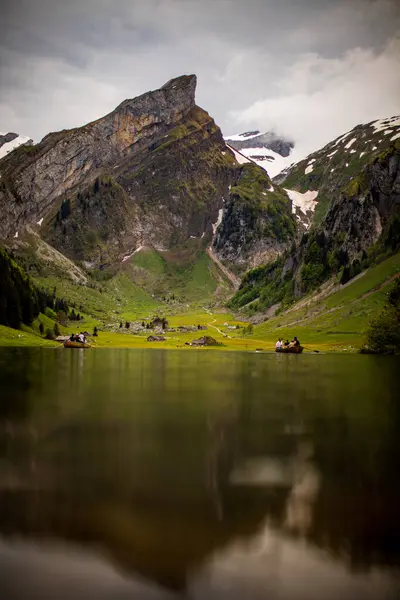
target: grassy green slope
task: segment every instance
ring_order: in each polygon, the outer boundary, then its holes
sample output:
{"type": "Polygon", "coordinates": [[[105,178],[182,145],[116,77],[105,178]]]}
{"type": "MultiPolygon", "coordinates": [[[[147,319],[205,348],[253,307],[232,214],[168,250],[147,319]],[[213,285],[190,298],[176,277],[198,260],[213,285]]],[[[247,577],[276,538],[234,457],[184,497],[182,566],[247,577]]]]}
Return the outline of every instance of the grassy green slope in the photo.
{"type": "Polygon", "coordinates": [[[40,346],[51,348],[58,347],[60,345],[53,341],[49,341],[40,337],[32,329],[25,326],[20,330],[14,329],[0,325],[0,346],[23,346],[27,347],[40,346]]]}
{"type": "Polygon", "coordinates": [[[198,241],[193,243],[193,248],[189,244],[187,249],[175,253],[166,251],[165,256],[150,248],[146,248],[135,254],[128,262],[127,269],[131,266],[137,267],[132,276],[138,284],[147,287],[157,298],[173,298],[182,303],[198,306],[213,299],[218,287],[227,294],[232,290],[229,283],[203,249],[198,250],[198,241]]]}
{"type": "Polygon", "coordinates": [[[319,347],[334,350],[359,347],[362,343],[365,332],[370,320],[382,310],[390,284],[396,276],[400,275],[400,252],[380,264],[369,269],[358,278],[326,298],[313,300],[311,295],[307,304],[303,300],[295,305],[289,310],[268,320],[264,323],[255,327],[254,336],[263,339],[273,340],[278,337],[291,338],[296,334],[305,345],[310,344],[315,344],[319,347]]]}
{"type": "Polygon", "coordinates": [[[134,315],[140,317],[143,313],[147,314],[161,305],[142,289],[136,285],[123,273],[99,284],[93,284],[93,287],[78,284],[56,277],[33,277],[34,282],[40,287],[51,291],[55,286],[58,296],[66,299],[70,305],[75,304],[78,310],[100,321],[108,321],[112,316],[124,318],[134,315]]]}

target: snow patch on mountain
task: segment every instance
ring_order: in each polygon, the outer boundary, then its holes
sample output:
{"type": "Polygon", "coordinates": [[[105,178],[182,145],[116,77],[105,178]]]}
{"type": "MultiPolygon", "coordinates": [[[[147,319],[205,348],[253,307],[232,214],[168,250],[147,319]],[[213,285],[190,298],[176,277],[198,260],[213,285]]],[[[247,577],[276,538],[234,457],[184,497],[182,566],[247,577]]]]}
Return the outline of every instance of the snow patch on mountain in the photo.
{"type": "MultiPolygon", "coordinates": [[[[267,171],[268,175],[272,178],[279,174],[283,170],[295,162],[293,158],[293,153],[294,147],[293,143],[278,136],[273,132],[260,133],[259,131],[249,131],[244,133],[227,136],[225,138],[226,143],[232,150],[236,149],[241,155],[260,166],[267,171]]],[[[243,165],[242,159],[238,161],[243,165]]]]}
{"type": "MultiPolygon", "coordinates": [[[[240,151],[240,156],[249,159],[245,162],[254,162],[259,166],[266,170],[270,178],[274,177],[293,163],[293,156],[284,157],[270,149],[262,148],[245,148],[240,151]]],[[[231,149],[235,152],[233,148],[231,149]]]]}
{"type": "Polygon", "coordinates": [[[140,246],[132,252],[130,254],[126,255],[123,257],[121,262],[123,263],[130,259],[132,257],[136,254],[140,252],[144,247],[142,244],[141,246],[140,246]]]}
{"type": "Polygon", "coordinates": [[[250,132],[247,132],[239,134],[235,134],[230,136],[226,136],[225,138],[228,142],[230,140],[233,141],[242,141],[250,139],[257,137],[259,137],[260,133],[260,131],[254,131],[250,132]]]}
{"type": "Polygon", "coordinates": [[[292,213],[296,215],[297,219],[302,222],[302,223],[307,230],[310,226],[312,215],[315,210],[317,204],[318,190],[313,191],[309,189],[307,192],[303,193],[293,190],[284,188],[289,197],[292,202],[292,213]]]}
{"type": "Polygon", "coordinates": [[[213,225],[212,223],[213,235],[215,235],[218,228],[222,221],[223,215],[223,209],[220,209],[218,213],[218,217],[216,222],[213,225]]]}
{"type": "Polygon", "coordinates": [[[352,132],[347,132],[347,133],[340,137],[334,142],[334,146],[336,146],[340,143],[344,141],[350,134],[352,132]]]}
{"type": "Polygon", "coordinates": [[[346,149],[349,149],[357,140],[357,138],[352,138],[345,146],[346,149]]]}
{"type": "Polygon", "coordinates": [[[243,153],[239,152],[232,147],[227,144],[227,147],[234,153],[235,157],[235,158],[239,164],[245,164],[251,162],[243,153]]]}
{"type": "Polygon", "coordinates": [[[7,155],[18,147],[22,145],[30,145],[33,143],[31,138],[14,134],[9,133],[9,134],[0,133],[0,159],[7,155]]]}
{"type": "Polygon", "coordinates": [[[383,131],[385,135],[388,132],[385,130],[389,130],[388,134],[389,132],[390,134],[390,129],[396,127],[400,127],[400,116],[395,116],[391,118],[381,119],[380,119],[372,123],[373,129],[374,127],[375,132],[378,132],[383,131]]]}

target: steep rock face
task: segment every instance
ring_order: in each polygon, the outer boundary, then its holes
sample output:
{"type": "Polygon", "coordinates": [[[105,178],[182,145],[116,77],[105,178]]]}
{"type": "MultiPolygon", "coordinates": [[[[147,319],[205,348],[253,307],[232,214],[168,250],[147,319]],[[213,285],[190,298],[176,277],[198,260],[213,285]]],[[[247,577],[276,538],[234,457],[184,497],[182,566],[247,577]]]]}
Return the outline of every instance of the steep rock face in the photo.
{"type": "Polygon", "coordinates": [[[272,261],[292,243],[296,230],[295,222],[291,210],[291,202],[285,193],[277,186],[273,186],[267,174],[252,163],[246,163],[240,168],[231,188],[229,196],[224,206],[222,220],[216,232],[213,244],[213,249],[218,258],[239,274],[247,268],[272,261]]]}
{"type": "Polygon", "coordinates": [[[181,121],[160,138],[153,139],[149,147],[116,168],[113,173],[98,177],[89,187],[83,188],[63,203],[52,221],[46,227],[45,238],[68,256],[99,265],[120,260],[140,246],[151,246],[161,252],[182,245],[192,238],[206,241],[211,239],[212,225],[217,219],[223,196],[227,194],[232,169],[236,166],[233,156],[225,151],[220,130],[206,112],[194,106],[181,121]]]}
{"type": "Polygon", "coordinates": [[[225,144],[220,130],[208,113],[195,104],[196,76],[183,76],[169,82],[160,89],[124,102],[107,116],[78,129],[49,134],[36,146],[19,148],[0,162],[0,208],[3,218],[0,224],[0,237],[11,239],[23,235],[25,228],[33,228],[43,239],[72,260],[79,260],[88,268],[101,268],[122,263],[140,247],[150,247],[159,252],[181,249],[191,255],[194,243],[201,253],[212,241],[222,217],[220,232],[215,245],[216,253],[227,263],[237,263],[238,271],[275,257],[293,237],[293,223],[290,217],[290,201],[278,187],[273,191],[269,176],[252,162],[244,169],[238,164],[234,154],[225,144]]]}
{"type": "Polygon", "coordinates": [[[395,138],[385,152],[377,156],[358,173],[337,195],[320,224],[315,223],[308,232],[304,233],[299,243],[288,252],[284,253],[273,263],[246,273],[239,290],[230,303],[232,307],[238,308],[252,302],[252,311],[263,311],[277,303],[289,304],[295,299],[316,288],[332,276],[336,276],[339,283],[345,283],[370,265],[400,250],[400,142],[395,138]]]}
{"type": "Polygon", "coordinates": [[[397,148],[395,147],[366,167],[362,173],[351,182],[337,200],[333,202],[322,224],[324,230],[328,237],[338,240],[337,244],[349,257],[350,262],[362,256],[380,237],[395,216],[400,214],[400,144],[397,144],[397,148]]]}
{"type": "Polygon", "coordinates": [[[148,151],[148,145],[164,135],[177,123],[184,118],[195,105],[195,94],[196,80],[195,76],[185,76],[169,82],[159,90],[145,94],[133,100],[124,101],[117,109],[105,117],[78,129],[50,134],[43,139],[41,143],[31,147],[22,147],[0,162],[0,170],[2,177],[2,188],[0,192],[0,208],[5,217],[0,225],[0,237],[10,237],[17,230],[46,216],[54,201],[78,187],[81,188],[95,181],[95,179],[111,169],[115,171],[119,164],[148,151]]]}
{"type": "Polygon", "coordinates": [[[211,239],[212,225],[217,219],[223,196],[227,196],[230,177],[237,164],[231,152],[226,149],[221,132],[207,113],[195,105],[196,76],[184,76],[166,83],[161,89],[124,102],[114,111],[105,117],[78,129],[48,135],[37,146],[20,148],[0,162],[0,208],[3,218],[0,224],[0,237],[11,238],[20,235],[28,225],[40,227],[40,235],[71,258],[83,260],[96,266],[119,260],[140,245],[151,245],[162,251],[183,243],[190,238],[211,239]]]}

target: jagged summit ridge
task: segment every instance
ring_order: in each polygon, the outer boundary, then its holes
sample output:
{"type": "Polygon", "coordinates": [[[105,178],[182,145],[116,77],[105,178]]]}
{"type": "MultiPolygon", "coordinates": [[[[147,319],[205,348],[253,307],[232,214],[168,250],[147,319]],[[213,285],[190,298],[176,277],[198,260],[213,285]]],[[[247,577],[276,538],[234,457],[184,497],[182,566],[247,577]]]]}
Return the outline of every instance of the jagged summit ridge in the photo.
{"type": "Polygon", "coordinates": [[[133,115],[143,115],[147,111],[152,114],[162,113],[166,110],[173,108],[177,111],[185,112],[191,109],[195,104],[195,95],[197,84],[197,76],[193,74],[191,75],[184,75],[170,80],[159,89],[142,94],[132,99],[128,99],[122,102],[111,114],[118,112],[129,112],[133,115]]]}

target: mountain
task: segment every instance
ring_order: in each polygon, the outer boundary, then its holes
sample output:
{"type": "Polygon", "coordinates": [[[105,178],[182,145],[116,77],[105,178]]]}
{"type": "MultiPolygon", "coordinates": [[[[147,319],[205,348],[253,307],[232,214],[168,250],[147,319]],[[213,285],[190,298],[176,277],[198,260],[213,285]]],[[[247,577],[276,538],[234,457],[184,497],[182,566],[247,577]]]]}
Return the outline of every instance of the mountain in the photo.
{"type": "MultiPolygon", "coordinates": [[[[26,252],[27,243],[37,258],[44,255],[57,263],[58,271],[62,262],[59,253],[91,274],[99,270],[113,274],[122,270],[143,286],[151,285],[151,291],[164,294],[157,281],[174,281],[172,286],[200,262],[214,280],[215,288],[236,280],[221,260],[240,272],[276,256],[291,244],[296,232],[289,199],[279,186],[273,185],[265,171],[247,159],[238,161],[234,150],[227,148],[220,130],[208,113],[195,104],[196,76],[190,75],[171,80],[159,89],[125,101],[109,114],[82,127],[48,134],[38,145],[21,146],[0,160],[0,209],[3,217],[0,223],[0,238],[20,252],[26,252]]],[[[68,268],[75,278],[76,270],[68,268]]]]}
{"type": "Polygon", "coordinates": [[[240,134],[224,137],[228,146],[237,151],[242,155],[250,159],[267,171],[270,177],[274,177],[293,162],[290,157],[294,147],[292,142],[278,136],[273,132],[260,133],[258,130],[245,132],[240,134]]]}
{"type": "Polygon", "coordinates": [[[301,161],[283,171],[274,178],[274,182],[283,186],[291,198],[296,212],[296,216],[301,229],[308,229],[312,223],[321,223],[332,203],[346,187],[356,185],[357,178],[364,169],[383,153],[387,151],[392,144],[400,138],[400,116],[394,116],[390,118],[377,120],[367,124],[359,125],[334,140],[321,149],[311,154],[301,161]]]}
{"type": "Polygon", "coordinates": [[[33,140],[28,137],[9,132],[6,134],[0,133],[0,159],[2,158],[17,148],[22,145],[30,146],[33,144],[33,140]]]}
{"type": "Polygon", "coordinates": [[[275,262],[247,273],[242,282],[240,289],[230,305],[237,308],[251,303],[251,311],[265,310],[275,304],[286,305],[333,279],[343,285],[370,266],[379,262],[400,250],[400,118],[396,116],[357,126],[273,179],[273,185],[280,184],[291,198],[296,215],[298,230],[297,243],[288,251],[283,252],[275,262]]]}
{"type": "Polygon", "coordinates": [[[289,198],[279,185],[273,185],[267,173],[251,161],[247,161],[242,166],[234,184],[230,190],[229,197],[225,203],[221,223],[215,233],[212,248],[218,258],[226,264],[230,270],[239,274],[244,272],[248,266],[254,267],[273,260],[287,248],[291,245],[296,235],[296,224],[289,198]]]}

